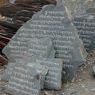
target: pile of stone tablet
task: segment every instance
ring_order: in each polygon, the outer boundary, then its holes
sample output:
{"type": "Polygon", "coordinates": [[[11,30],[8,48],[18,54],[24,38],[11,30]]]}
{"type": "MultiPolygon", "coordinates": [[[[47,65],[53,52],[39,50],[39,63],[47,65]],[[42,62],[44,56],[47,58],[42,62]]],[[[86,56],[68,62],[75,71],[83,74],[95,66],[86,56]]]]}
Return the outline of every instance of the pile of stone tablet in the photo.
{"type": "Polygon", "coordinates": [[[75,71],[75,67],[76,68],[85,62],[86,54],[82,41],[80,40],[78,36],[77,31],[74,27],[73,25],[68,18],[68,16],[65,8],[64,5],[59,3],[59,4],[55,5],[57,6],[51,5],[44,7],[43,8],[41,11],[34,15],[33,16],[31,20],[30,20],[19,29],[17,35],[19,36],[15,36],[12,40],[16,39],[22,43],[22,41],[31,40],[31,38],[36,37],[36,38],[47,37],[51,39],[55,50],[56,51],[55,56],[56,58],[60,58],[64,59],[64,69],[67,70],[65,77],[67,77],[64,79],[72,79],[73,76],[71,72],[75,71]],[[17,37],[19,38],[16,38],[17,37]]]}
{"type": "MultiPolygon", "coordinates": [[[[18,54],[17,55],[20,57],[14,56],[8,58],[11,59],[16,59],[14,60],[9,60],[9,64],[8,64],[4,73],[2,77],[2,80],[8,81],[8,83],[5,87],[5,92],[8,93],[18,95],[16,94],[31,95],[31,92],[34,95],[39,95],[41,89],[45,88],[55,90],[53,89],[57,90],[61,89],[62,85],[62,76],[63,60],[61,59],[54,58],[55,52],[54,47],[53,49],[52,41],[50,39],[46,38],[31,38],[31,40],[27,42],[27,47],[26,54],[22,55],[21,52],[21,51],[24,52],[23,50],[19,49],[19,52],[14,52],[14,55],[18,54]],[[37,78],[36,80],[34,79],[37,78]]],[[[5,48],[12,48],[12,46],[8,46],[5,48]]],[[[12,55],[12,52],[9,54],[12,55]]],[[[9,50],[12,51],[13,49],[9,50]]]]}
{"type": "Polygon", "coordinates": [[[2,78],[3,79],[9,81],[7,86],[5,87],[5,91],[10,93],[11,94],[16,94],[21,93],[21,95],[32,95],[29,93],[33,93],[33,95],[38,95],[38,92],[43,88],[51,89],[53,90],[57,90],[61,89],[62,83],[62,79],[68,80],[72,80],[75,74],[78,67],[79,66],[85,63],[87,54],[85,50],[82,42],[79,38],[77,31],[74,27],[72,23],[70,22],[67,11],[63,4],[62,5],[61,0],[58,0],[57,6],[53,5],[44,6],[43,9],[32,17],[32,20],[30,20],[21,27],[16,34],[4,49],[3,52],[8,57],[9,61],[9,63],[2,78]],[[35,79],[36,74],[38,81],[37,84],[36,84],[32,86],[30,84],[34,84],[36,80],[35,79]],[[41,69],[42,67],[41,71],[38,71],[40,67],[41,69]],[[36,70],[38,73],[35,74],[36,70]],[[24,68],[26,70],[23,72],[24,68]],[[41,74],[37,75],[39,72],[41,74]],[[27,83],[24,81],[27,80],[27,83]],[[26,83],[26,87],[24,86],[26,83]],[[32,89],[30,89],[30,85],[32,89]],[[43,69],[46,68],[46,70],[43,69]],[[39,84],[40,81],[41,84],[39,84]],[[32,77],[33,79],[30,78],[32,77]],[[41,88],[36,88],[39,87],[41,88]]]}
{"type": "Polygon", "coordinates": [[[4,1],[8,1],[8,3],[7,3],[2,6],[0,6],[0,65],[4,65],[8,63],[8,59],[2,54],[2,50],[8,43],[20,27],[27,21],[32,18],[32,15],[41,10],[44,5],[52,4],[56,4],[56,1],[54,0],[2,0],[2,2],[0,1],[0,3],[4,3],[3,2],[4,1]]]}

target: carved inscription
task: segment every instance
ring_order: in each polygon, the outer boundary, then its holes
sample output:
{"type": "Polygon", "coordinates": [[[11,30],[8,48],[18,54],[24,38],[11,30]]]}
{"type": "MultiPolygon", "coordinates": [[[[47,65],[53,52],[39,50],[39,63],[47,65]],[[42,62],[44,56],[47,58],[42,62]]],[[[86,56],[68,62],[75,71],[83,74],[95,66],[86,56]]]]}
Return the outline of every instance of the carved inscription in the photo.
{"type": "Polygon", "coordinates": [[[88,16],[75,17],[74,22],[74,23],[76,27],[79,31],[80,38],[83,40],[85,46],[88,51],[94,49],[95,47],[95,40],[94,42],[95,38],[95,16],[91,15],[86,15],[88,16]]]}

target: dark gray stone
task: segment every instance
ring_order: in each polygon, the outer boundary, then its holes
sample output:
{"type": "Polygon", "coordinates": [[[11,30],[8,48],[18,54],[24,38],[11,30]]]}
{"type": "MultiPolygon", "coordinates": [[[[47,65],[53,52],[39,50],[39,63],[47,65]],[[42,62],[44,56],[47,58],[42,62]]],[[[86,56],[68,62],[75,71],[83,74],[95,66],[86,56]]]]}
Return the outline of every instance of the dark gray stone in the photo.
{"type": "Polygon", "coordinates": [[[80,16],[76,16],[74,19],[74,24],[79,31],[78,32],[80,37],[83,41],[84,45],[88,52],[89,51],[93,49],[95,49],[95,40],[94,42],[95,38],[95,15],[88,13],[86,13],[80,16]]]}
{"type": "Polygon", "coordinates": [[[10,76],[8,84],[5,86],[5,92],[15,95],[32,95],[30,94],[35,95],[39,95],[40,91],[43,87],[45,78],[45,74],[46,75],[48,70],[45,66],[43,67],[39,64],[40,65],[36,65],[35,63],[30,64],[32,63],[28,63],[28,64],[25,62],[21,63],[16,63],[14,67],[12,68],[14,69],[11,74],[11,78],[10,76]]]}

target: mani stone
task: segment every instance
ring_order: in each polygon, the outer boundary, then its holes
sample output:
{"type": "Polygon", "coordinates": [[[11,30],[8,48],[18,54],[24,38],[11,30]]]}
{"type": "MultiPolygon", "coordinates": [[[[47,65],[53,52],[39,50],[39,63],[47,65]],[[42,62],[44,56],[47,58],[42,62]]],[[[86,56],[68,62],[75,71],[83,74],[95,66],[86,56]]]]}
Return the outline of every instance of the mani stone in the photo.
{"type": "Polygon", "coordinates": [[[80,37],[83,41],[85,47],[87,51],[89,51],[93,49],[95,49],[95,13],[88,12],[90,11],[88,10],[85,14],[78,16],[77,15],[74,19],[74,24],[79,31],[78,32],[80,37]]]}
{"type": "Polygon", "coordinates": [[[32,63],[33,64],[29,63],[27,65],[24,61],[21,65],[21,63],[17,63],[13,69],[14,69],[12,73],[11,72],[11,76],[8,83],[5,87],[5,92],[10,93],[8,94],[19,95],[39,95],[40,91],[43,87],[44,83],[43,85],[45,77],[45,76],[47,73],[48,68],[47,70],[47,68],[43,67],[39,64],[40,65],[35,65],[35,62],[34,64],[32,63]]]}
{"type": "Polygon", "coordinates": [[[47,71],[45,70],[49,71],[47,69],[49,68],[47,66],[43,66],[38,63],[36,63],[35,59],[36,60],[35,58],[33,61],[33,58],[31,63],[31,60],[27,59],[22,59],[24,60],[20,59],[19,60],[15,60],[17,61],[13,63],[12,62],[8,62],[10,63],[6,66],[5,72],[3,74],[1,78],[2,80],[9,81],[10,78],[13,71],[14,71],[14,67],[19,64],[22,64],[26,66],[26,65],[30,65],[31,67],[31,64],[37,68],[39,70],[43,70],[45,72],[47,71]],[[45,67],[46,69],[44,69],[45,67]],[[35,66],[34,64],[35,63],[35,66]],[[37,64],[37,67],[36,65],[37,64]]]}
{"type": "MultiPolygon", "coordinates": [[[[15,42],[19,42],[21,43],[17,45],[21,48],[23,47],[22,44],[24,42],[30,41],[31,39],[35,37],[38,38],[43,38],[47,37],[51,39],[55,50],[56,52],[55,57],[58,58],[63,58],[64,62],[65,65],[69,67],[69,65],[76,68],[75,65],[75,63],[77,67],[83,64],[86,60],[85,61],[86,55],[86,53],[84,49],[82,41],[79,38],[77,31],[69,19],[68,15],[66,11],[66,9],[62,3],[60,3],[55,6],[56,5],[52,5],[44,6],[42,10],[33,16],[31,20],[30,20],[26,23],[18,30],[17,34],[13,37],[11,41],[8,45],[9,45],[15,41],[15,42]],[[77,53],[78,57],[76,55],[77,53]],[[75,58],[76,56],[76,60],[75,58]]],[[[7,46],[3,51],[3,52],[6,51],[5,53],[5,55],[8,50],[7,46]]],[[[71,76],[67,77],[65,75],[66,79],[70,79],[68,78],[71,76]]],[[[71,69],[70,67],[68,70],[71,69]]],[[[68,74],[70,75],[70,73],[68,74]]]]}
{"type": "Polygon", "coordinates": [[[50,57],[54,58],[55,57],[55,53],[52,43],[51,39],[47,38],[30,38],[30,40],[24,41],[25,38],[22,38],[23,41],[16,40],[19,38],[18,33],[12,38],[12,39],[6,47],[5,47],[3,51],[6,55],[10,61],[14,62],[18,59],[19,60],[20,59],[24,59],[26,57],[30,57],[28,56],[35,57],[43,57],[47,58],[50,57]]]}
{"type": "Polygon", "coordinates": [[[62,76],[63,64],[63,60],[61,59],[56,58],[54,59],[45,58],[43,59],[37,59],[36,62],[41,64],[43,66],[47,66],[49,70],[45,78],[45,88],[53,90],[55,89],[56,90],[60,90],[62,86],[62,76]]]}
{"type": "MultiPolygon", "coordinates": [[[[18,36],[15,38],[15,35],[8,44],[3,50],[3,51],[8,58],[10,62],[15,62],[17,58],[18,59],[22,59],[26,56],[28,45],[27,46],[27,41],[23,41],[21,42],[15,39],[18,37],[18,36]],[[14,40],[13,41],[13,39],[14,39],[14,40]]],[[[16,35],[17,35],[17,34],[16,33],[16,35]]]]}

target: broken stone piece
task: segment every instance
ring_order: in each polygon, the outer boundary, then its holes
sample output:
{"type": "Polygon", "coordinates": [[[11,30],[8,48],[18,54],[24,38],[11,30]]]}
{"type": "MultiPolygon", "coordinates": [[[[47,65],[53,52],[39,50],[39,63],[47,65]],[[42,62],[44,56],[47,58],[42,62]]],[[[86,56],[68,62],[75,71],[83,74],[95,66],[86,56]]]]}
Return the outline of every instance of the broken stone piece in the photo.
{"type": "Polygon", "coordinates": [[[52,40],[49,38],[37,38],[33,37],[35,38],[31,38],[29,42],[28,40],[28,52],[27,52],[29,57],[40,58],[38,57],[47,58],[54,58],[55,56],[55,52],[54,48],[52,44],[52,40]]]}

